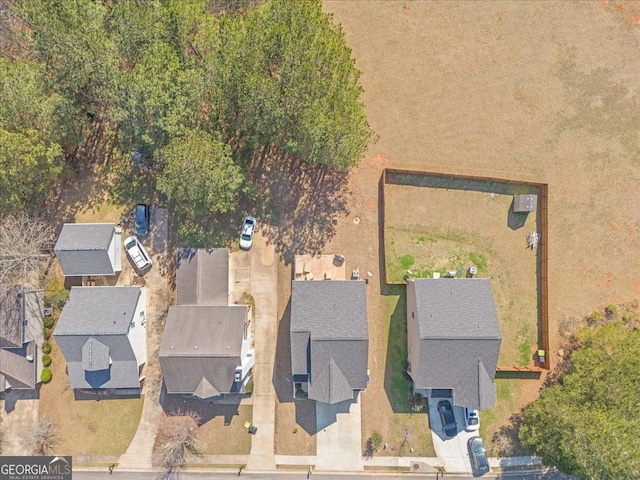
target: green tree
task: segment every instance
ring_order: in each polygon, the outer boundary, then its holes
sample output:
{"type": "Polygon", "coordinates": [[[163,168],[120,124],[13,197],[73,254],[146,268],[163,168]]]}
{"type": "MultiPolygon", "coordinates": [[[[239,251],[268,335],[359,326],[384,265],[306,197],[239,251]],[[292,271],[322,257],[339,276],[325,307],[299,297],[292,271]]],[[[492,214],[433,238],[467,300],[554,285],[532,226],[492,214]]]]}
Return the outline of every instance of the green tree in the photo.
{"type": "Polygon", "coordinates": [[[212,214],[226,212],[235,208],[244,183],[244,177],[240,168],[232,160],[230,147],[212,135],[201,131],[191,131],[183,136],[174,138],[160,153],[164,168],[158,179],[158,189],[165,194],[174,207],[179,218],[197,224],[212,214]]]}
{"type": "Polygon", "coordinates": [[[218,126],[228,140],[248,143],[256,147],[274,145],[297,158],[344,170],[356,165],[364,154],[372,135],[360,97],[362,90],[359,80],[360,75],[340,27],[333,24],[330,15],[323,13],[319,0],[306,0],[295,2],[284,0],[272,0],[242,16],[224,17],[221,22],[220,31],[219,69],[217,73],[221,87],[217,101],[220,106],[218,126]]]}
{"type": "Polygon", "coordinates": [[[540,397],[525,408],[519,435],[522,442],[540,456],[545,464],[555,466],[563,472],[585,478],[607,479],[612,478],[640,478],[640,438],[638,434],[640,423],[637,413],[638,395],[640,388],[640,332],[622,328],[616,322],[594,330],[588,329],[580,331],[578,335],[581,347],[571,355],[569,368],[561,382],[544,390],[540,397]]]}
{"type": "Polygon", "coordinates": [[[31,130],[24,133],[12,133],[0,128],[0,193],[0,211],[4,214],[22,211],[32,211],[40,206],[44,200],[47,193],[61,172],[60,160],[62,153],[60,146],[56,144],[48,145],[38,138],[38,132],[31,130]]]}

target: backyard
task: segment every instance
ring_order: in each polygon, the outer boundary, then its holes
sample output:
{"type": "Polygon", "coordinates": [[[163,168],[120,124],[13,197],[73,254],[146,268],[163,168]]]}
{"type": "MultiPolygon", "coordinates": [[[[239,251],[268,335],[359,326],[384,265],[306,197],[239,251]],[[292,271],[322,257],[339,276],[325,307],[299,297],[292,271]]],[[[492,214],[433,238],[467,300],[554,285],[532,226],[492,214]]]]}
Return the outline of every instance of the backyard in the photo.
{"type": "Polygon", "coordinates": [[[403,185],[385,185],[385,254],[388,268],[387,275],[390,282],[402,282],[403,276],[416,277],[432,277],[436,272],[442,276],[466,277],[469,267],[476,267],[478,277],[491,279],[500,327],[503,338],[498,365],[533,365],[533,355],[537,347],[537,306],[536,251],[527,248],[526,235],[537,231],[536,213],[512,213],[512,196],[498,193],[403,185]],[[411,205],[411,216],[406,215],[406,205],[411,205]]]}

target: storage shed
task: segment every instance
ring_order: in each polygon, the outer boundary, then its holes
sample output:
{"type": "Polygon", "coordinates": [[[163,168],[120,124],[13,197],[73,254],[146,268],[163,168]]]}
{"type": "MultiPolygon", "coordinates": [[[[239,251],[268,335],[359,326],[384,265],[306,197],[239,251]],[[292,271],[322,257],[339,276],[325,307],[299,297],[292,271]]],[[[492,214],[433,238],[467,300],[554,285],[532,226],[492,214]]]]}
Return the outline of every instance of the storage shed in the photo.
{"type": "Polygon", "coordinates": [[[537,195],[529,194],[520,194],[518,195],[514,195],[513,206],[513,210],[515,213],[524,212],[531,212],[536,211],[537,207],[537,195]]]}

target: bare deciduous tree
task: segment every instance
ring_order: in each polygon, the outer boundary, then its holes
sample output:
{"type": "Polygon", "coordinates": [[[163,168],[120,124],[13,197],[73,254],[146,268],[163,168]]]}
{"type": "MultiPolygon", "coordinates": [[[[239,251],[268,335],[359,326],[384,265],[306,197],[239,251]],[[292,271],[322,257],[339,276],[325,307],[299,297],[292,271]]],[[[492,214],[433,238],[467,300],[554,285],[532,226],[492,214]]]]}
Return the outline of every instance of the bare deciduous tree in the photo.
{"type": "Polygon", "coordinates": [[[202,456],[201,449],[201,445],[197,437],[197,428],[200,424],[201,418],[198,414],[192,411],[183,412],[177,411],[165,421],[162,431],[165,441],[162,446],[162,465],[165,470],[165,478],[171,478],[178,473],[185,463],[188,455],[199,457],[202,456]]]}
{"type": "Polygon", "coordinates": [[[58,428],[55,422],[48,418],[44,418],[39,420],[37,425],[31,434],[32,451],[34,455],[47,455],[52,452],[53,449],[57,443],[58,439],[58,428]]]}
{"type": "Polygon", "coordinates": [[[46,261],[50,258],[53,241],[53,227],[42,220],[30,218],[23,214],[6,217],[0,224],[0,284],[27,282],[37,286],[40,282],[40,274],[46,261]]]}

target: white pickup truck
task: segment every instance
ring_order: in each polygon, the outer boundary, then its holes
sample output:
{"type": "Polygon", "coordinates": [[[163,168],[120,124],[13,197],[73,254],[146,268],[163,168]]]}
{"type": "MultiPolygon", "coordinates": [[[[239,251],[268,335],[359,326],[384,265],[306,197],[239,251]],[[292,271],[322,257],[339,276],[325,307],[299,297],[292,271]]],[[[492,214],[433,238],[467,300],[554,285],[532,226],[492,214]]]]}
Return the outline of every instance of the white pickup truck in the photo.
{"type": "Polygon", "coordinates": [[[139,241],[136,236],[131,236],[126,238],[124,242],[125,249],[128,255],[138,270],[143,270],[151,266],[152,262],[148,254],[142,245],[139,241]]]}

